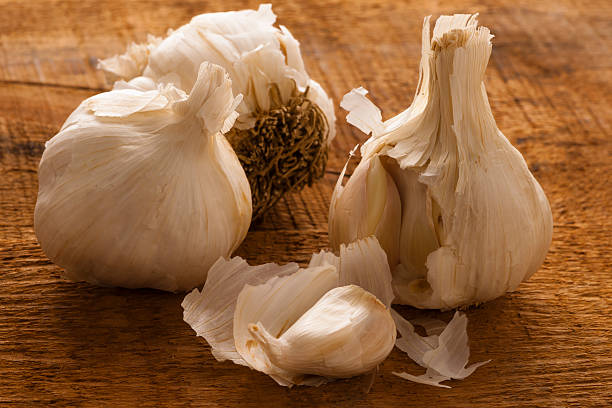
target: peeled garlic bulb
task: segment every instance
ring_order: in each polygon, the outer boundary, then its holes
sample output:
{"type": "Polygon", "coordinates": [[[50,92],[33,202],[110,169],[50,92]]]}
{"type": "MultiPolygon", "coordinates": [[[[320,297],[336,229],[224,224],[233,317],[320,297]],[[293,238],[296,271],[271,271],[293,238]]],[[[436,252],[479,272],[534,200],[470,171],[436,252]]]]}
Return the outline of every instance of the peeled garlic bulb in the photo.
{"type": "MultiPolygon", "coordinates": [[[[539,268],[545,257],[552,237],[552,215],[546,196],[528,168],[520,153],[513,147],[497,127],[490,108],[483,81],[491,50],[491,35],[486,27],[477,27],[476,15],[456,15],[439,17],[430,40],[429,17],[424,22],[420,82],[413,104],[394,118],[382,122],[380,110],[365,97],[366,91],[359,87],[345,96],[341,105],[350,111],[347,120],[372,137],[361,147],[362,161],[354,175],[362,186],[336,185],[330,210],[330,241],[336,245],[362,237],[363,232],[353,226],[369,224],[373,212],[380,213],[380,208],[397,208],[393,188],[381,181],[378,186],[386,204],[371,205],[373,198],[355,200],[356,193],[369,195],[368,177],[383,179],[383,171],[370,165],[377,158],[394,182],[401,204],[401,216],[395,215],[396,224],[401,222],[397,264],[394,248],[383,244],[391,263],[396,302],[423,308],[450,308],[487,301],[513,290],[539,268]]],[[[385,220],[374,233],[384,244],[388,236],[396,234],[394,224],[385,220]]]]}
{"type": "Polygon", "coordinates": [[[268,3],[258,9],[196,15],[188,24],[168,33],[164,40],[150,36],[147,44],[132,44],[125,54],[100,61],[99,67],[105,71],[110,79],[142,83],[141,77],[150,78],[156,83],[171,83],[186,91],[194,85],[199,65],[205,61],[220,65],[230,73],[234,94],[242,94],[244,98],[237,108],[239,117],[227,137],[237,154],[250,182],[253,198],[254,218],[258,218],[287,191],[301,188],[322,176],[327,160],[327,149],[335,134],[335,120],[333,103],[318,83],[309,78],[304,66],[298,43],[286,27],[274,28],[276,17],[268,3]]]}
{"type": "Polygon", "coordinates": [[[147,91],[124,89],[99,94],[84,101],[67,120],[58,134],[48,141],[39,168],[39,191],[35,211],[35,232],[44,251],[51,260],[65,269],[66,276],[73,280],[84,280],[95,284],[131,287],[149,287],[172,291],[191,289],[205,281],[207,269],[221,256],[229,256],[245,238],[251,219],[250,189],[245,174],[235,154],[221,132],[230,128],[237,115],[235,109],[241,98],[232,95],[231,81],[221,67],[205,63],[200,68],[197,78],[189,95],[170,85],[147,91]]]}
{"type": "Polygon", "coordinates": [[[328,377],[350,377],[371,370],[384,360],[394,346],[395,334],[395,326],[388,309],[375,296],[358,286],[351,285],[331,289],[322,297],[287,330],[278,337],[271,335],[261,323],[249,325],[249,331],[271,362],[278,367],[288,372],[300,372],[328,377]]]}
{"type": "Polygon", "coordinates": [[[211,345],[213,355],[220,361],[228,359],[268,374],[281,385],[319,385],[331,378],[348,377],[368,372],[387,356],[395,341],[396,331],[388,306],[392,301],[391,275],[385,254],[375,238],[369,238],[342,247],[339,256],[323,251],[313,256],[308,268],[298,269],[297,264],[250,266],[241,258],[219,259],[212,268],[202,291],[195,289],[183,300],[184,320],[211,345]]]}

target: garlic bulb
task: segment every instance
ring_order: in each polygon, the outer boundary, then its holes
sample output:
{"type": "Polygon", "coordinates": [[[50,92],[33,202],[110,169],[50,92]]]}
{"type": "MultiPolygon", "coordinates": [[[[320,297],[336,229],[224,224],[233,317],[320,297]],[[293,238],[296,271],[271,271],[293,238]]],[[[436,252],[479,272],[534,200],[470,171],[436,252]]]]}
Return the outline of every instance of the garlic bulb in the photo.
{"type": "Polygon", "coordinates": [[[257,9],[197,15],[187,24],[174,31],[170,30],[165,40],[150,36],[147,44],[132,44],[125,54],[100,61],[99,68],[103,69],[110,80],[137,81],[141,85],[143,76],[152,79],[154,83],[172,83],[180,89],[187,90],[193,86],[200,63],[207,61],[221,66],[227,70],[232,80],[234,93],[245,96],[237,108],[239,116],[232,130],[226,135],[244,167],[252,189],[254,218],[258,218],[287,191],[301,188],[322,176],[327,160],[327,149],[335,134],[335,120],[333,104],[320,85],[311,79],[306,72],[297,41],[285,27],[274,28],[276,17],[268,3],[257,9]]]}
{"type": "Polygon", "coordinates": [[[489,105],[483,81],[484,73],[491,51],[491,35],[486,27],[477,28],[476,14],[439,17],[430,40],[429,17],[424,22],[420,81],[414,101],[409,109],[382,123],[380,110],[365,97],[366,91],[361,88],[352,91],[344,97],[341,105],[350,112],[346,120],[372,136],[361,148],[362,160],[345,188],[339,182],[334,192],[330,212],[330,240],[335,246],[374,233],[382,242],[391,263],[396,302],[423,308],[450,308],[487,301],[513,290],[539,268],[545,257],[552,237],[552,215],[546,196],[528,168],[520,153],[513,147],[497,127],[489,105]],[[399,222],[400,233],[394,247],[390,236],[396,236],[399,222]],[[378,180],[376,185],[369,184],[370,178],[378,180]],[[401,210],[397,210],[398,193],[401,210]],[[378,159],[383,166],[373,165],[378,159]]]}
{"type": "Polygon", "coordinates": [[[130,287],[149,287],[172,291],[191,289],[205,281],[207,269],[221,256],[229,256],[245,237],[251,221],[250,189],[245,174],[235,154],[221,132],[230,129],[237,115],[235,109],[241,98],[232,95],[231,81],[221,67],[203,63],[189,95],[171,85],[161,86],[152,90],[119,89],[97,95],[86,100],[70,115],[58,134],[48,141],[39,166],[39,190],[34,219],[35,231],[43,250],[52,261],[64,268],[68,278],[97,284],[130,287]]]}
{"type": "Polygon", "coordinates": [[[375,238],[369,238],[343,247],[339,256],[323,251],[314,255],[308,268],[301,269],[295,264],[280,266],[273,264],[250,266],[241,258],[219,259],[212,268],[202,291],[195,289],[183,300],[184,320],[211,345],[213,354],[220,361],[228,359],[268,374],[281,385],[319,385],[331,378],[348,377],[368,372],[383,360],[393,348],[396,336],[396,329],[388,307],[392,300],[391,275],[385,254],[375,238]]]}

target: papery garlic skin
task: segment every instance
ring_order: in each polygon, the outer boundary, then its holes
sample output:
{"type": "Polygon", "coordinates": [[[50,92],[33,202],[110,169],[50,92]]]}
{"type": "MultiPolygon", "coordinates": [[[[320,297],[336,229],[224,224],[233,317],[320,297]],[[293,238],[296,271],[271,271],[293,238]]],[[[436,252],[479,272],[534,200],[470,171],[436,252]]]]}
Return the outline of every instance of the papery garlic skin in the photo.
{"type": "Polygon", "coordinates": [[[332,289],[323,296],[286,331],[278,338],[270,334],[261,323],[249,325],[249,332],[255,339],[273,364],[283,370],[339,378],[354,376],[371,370],[386,358],[394,346],[396,334],[395,325],[388,309],[375,296],[358,286],[350,285],[332,289]]]}
{"type": "Polygon", "coordinates": [[[251,219],[250,189],[243,170],[232,149],[220,131],[231,126],[237,115],[235,109],[241,98],[232,95],[231,81],[221,67],[203,63],[190,95],[170,86],[148,91],[125,89],[103,93],[85,100],[67,120],[57,135],[47,142],[39,168],[39,191],[34,218],[35,232],[44,251],[51,260],[63,268],[67,277],[75,281],[84,280],[94,284],[134,288],[149,287],[171,291],[186,290],[203,283],[208,269],[221,256],[229,256],[245,238],[251,219]]]}
{"type": "MultiPolygon", "coordinates": [[[[488,301],[516,289],[520,282],[530,277],[542,265],[552,238],[552,217],[548,200],[520,154],[497,128],[488,101],[484,84],[484,74],[491,52],[491,35],[486,27],[477,28],[476,15],[455,15],[439,17],[430,40],[429,17],[424,22],[420,83],[413,103],[407,110],[384,122],[380,121],[380,111],[366,99],[364,89],[356,89],[344,97],[343,105],[351,111],[346,120],[373,136],[362,146],[362,161],[368,161],[377,156],[394,181],[399,192],[402,209],[399,256],[399,264],[392,264],[396,302],[423,308],[448,308],[488,301]]],[[[330,242],[336,242],[337,233],[330,228],[330,242]]],[[[337,215],[330,208],[330,219],[337,215]]],[[[340,240],[350,241],[357,236],[340,240]]]]}
{"type": "Polygon", "coordinates": [[[196,288],[183,299],[182,306],[184,310],[183,318],[194,330],[210,344],[212,353],[218,361],[230,360],[237,364],[248,365],[236,349],[233,334],[233,324],[236,301],[245,284],[258,285],[265,283],[275,277],[280,277],[295,274],[299,268],[298,264],[290,263],[282,266],[271,263],[255,266],[250,266],[243,258],[235,257],[229,260],[220,257],[208,272],[206,283],[201,292],[196,288]]]}
{"type": "Polygon", "coordinates": [[[467,331],[467,318],[465,314],[458,311],[454,314],[453,319],[447,324],[436,319],[424,318],[416,319],[411,322],[406,320],[393,309],[391,313],[401,337],[396,340],[396,346],[418,364],[426,369],[426,374],[416,376],[403,372],[394,374],[402,378],[419,383],[445,388],[452,388],[440,382],[455,379],[464,379],[473,373],[477,368],[490,362],[490,360],[472,364],[467,366],[470,354],[467,331]],[[427,337],[422,337],[415,332],[413,324],[423,326],[426,330],[427,337]]]}

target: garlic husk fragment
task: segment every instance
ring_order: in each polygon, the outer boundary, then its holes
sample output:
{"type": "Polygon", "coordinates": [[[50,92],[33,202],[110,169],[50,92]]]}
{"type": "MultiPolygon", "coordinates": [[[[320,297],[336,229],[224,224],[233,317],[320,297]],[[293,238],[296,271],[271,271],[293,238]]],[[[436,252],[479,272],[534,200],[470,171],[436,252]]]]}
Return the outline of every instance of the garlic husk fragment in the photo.
{"type": "Polygon", "coordinates": [[[339,286],[356,285],[366,289],[389,308],[394,298],[394,294],[390,282],[392,278],[385,252],[376,238],[372,236],[351,243],[347,245],[340,245],[339,255],[323,250],[313,255],[310,260],[309,267],[333,265],[338,272],[339,286]]]}
{"type": "Polygon", "coordinates": [[[319,84],[308,76],[301,56],[299,44],[286,27],[274,27],[276,17],[269,4],[262,4],[258,9],[204,14],[193,17],[190,22],[175,30],[170,30],[163,40],[151,36],[147,44],[132,44],[125,54],[100,61],[99,68],[105,71],[109,80],[135,81],[142,85],[142,77],[151,79],[156,83],[172,83],[180,89],[189,90],[195,81],[199,64],[205,61],[220,65],[227,70],[233,82],[233,92],[245,96],[237,109],[239,115],[233,128],[227,136],[244,168],[250,183],[253,197],[254,218],[258,218],[288,191],[309,185],[322,176],[327,160],[327,149],[335,134],[335,119],[333,103],[319,84]]]}
{"type": "MultiPolygon", "coordinates": [[[[424,20],[423,45],[419,84],[412,106],[392,119],[382,122],[379,109],[366,98],[363,88],[355,89],[345,96],[341,105],[350,111],[347,120],[371,136],[361,147],[362,162],[369,163],[377,156],[398,190],[401,204],[399,251],[399,263],[393,263],[394,249],[388,252],[397,302],[421,308],[448,308],[488,301],[516,288],[539,268],[545,257],[552,238],[552,217],[550,207],[543,190],[530,172],[522,156],[509,142],[497,127],[489,105],[483,81],[491,50],[491,36],[487,28],[477,26],[476,15],[440,16],[430,39],[429,17],[424,20]]],[[[360,202],[351,202],[351,196],[337,186],[330,210],[330,241],[334,243],[349,242],[359,237],[359,232],[346,229],[340,234],[336,225],[350,225],[345,207],[369,207],[360,202]]],[[[368,214],[355,210],[354,225],[367,223],[368,214]]],[[[382,242],[389,229],[382,228],[374,233],[382,242]]],[[[386,188],[387,198],[392,196],[386,188]]]]}
{"type": "Polygon", "coordinates": [[[435,319],[420,318],[409,322],[399,315],[396,311],[392,310],[392,316],[401,337],[396,340],[396,346],[401,350],[407,353],[410,358],[418,364],[426,369],[426,373],[419,376],[415,376],[407,373],[393,373],[410,381],[446,388],[451,387],[439,383],[452,379],[463,379],[470,375],[479,367],[491,361],[489,360],[473,364],[466,368],[469,358],[469,351],[467,329],[467,318],[465,314],[457,311],[450,322],[446,325],[435,319]],[[417,334],[412,323],[423,326],[426,330],[427,337],[423,337],[417,334]]]}
{"type": "Polygon", "coordinates": [[[262,284],[274,277],[290,275],[298,271],[299,267],[295,262],[280,266],[272,263],[255,266],[250,266],[243,258],[235,257],[227,261],[223,258],[219,258],[209,271],[206,284],[202,290],[195,289],[185,297],[182,303],[184,320],[195,330],[198,335],[204,337],[211,346],[211,352],[218,361],[230,360],[237,364],[248,365],[236,350],[233,335],[233,322],[236,300],[245,284],[255,285],[262,284]]]}
{"type": "Polygon", "coordinates": [[[172,291],[187,290],[204,283],[207,269],[221,256],[229,256],[245,238],[251,219],[250,189],[243,170],[221,131],[232,126],[240,96],[233,97],[230,79],[221,67],[205,63],[201,66],[197,80],[188,95],[170,84],[146,91],[128,88],[103,93],[85,100],[68,118],[57,135],[47,142],[39,167],[39,190],[34,219],[35,231],[43,250],[51,260],[63,268],[68,279],[109,286],[148,287],[172,291]]]}
{"type": "Polygon", "coordinates": [[[213,355],[219,360],[229,359],[270,375],[278,383],[285,386],[299,385],[320,385],[332,378],[354,376],[369,371],[385,358],[395,343],[396,330],[388,306],[392,299],[391,276],[385,254],[374,237],[345,246],[339,256],[323,251],[314,255],[308,268],[298,269],[296,264],[281,266],[270,264],[249,267],[241,258],[221,259],[213,266],[202,292],[196,289],[186,296],[183,302],[184,320],[211,345],[213,355]],[[303,341],[308,341],[308,350],[304,346],[303,341]]]}

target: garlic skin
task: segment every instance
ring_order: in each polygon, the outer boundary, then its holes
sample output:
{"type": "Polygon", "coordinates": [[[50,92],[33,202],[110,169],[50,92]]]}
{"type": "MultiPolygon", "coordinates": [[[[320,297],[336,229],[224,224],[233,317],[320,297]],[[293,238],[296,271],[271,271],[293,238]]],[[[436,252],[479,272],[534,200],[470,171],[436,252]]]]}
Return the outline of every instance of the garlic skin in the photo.
{"type": "Polygon", "coordinates": [[[276,203],[286,191],[301,189],[323,176],[327,160],[327,150],[335,135],[335,117],[333,103],[319,84],[308,76],[300,51],[299,43],[285,26],[275,27],[276,16],[272,11],[271,4],[261,4],[258,9],[203,14],[193,17],[189,23],[169,32],[163,40],[153,37],[145,44],[132,44],[125,54],[100,61],[98,67],[106,72],[108,79],[142,83],[141,78],[151,78],[154,83],[169,84],[186,91],[194,85],[199,65],[206,61],[222,66],[230,75],[234,94],[243,94],[243,99],[236,109],[239,114],[233,128],[226,135],[245,170],[251,186],[254,219],[258,218],[276,203]]]}
{"type": "Polygon", "coordinates": [[[466,368],[469,358],[470,352],[468,344],[467,325],[467,316],[458,310],[448,324],[435,319],[425,318],[416,319],[410,322],[406,320],[393,309],[392,316],[396,324],[397,329],[402,336],[396,340],[396,346],[407,354],[415,362],[426,369],[425,373],[419,376],[415,376],[404,372],[394,374],[402,378],[419,383],[445,388],[452,388],[440,382],[455,379],[464,379],[473,373],[477,368],[490,362],[490,360],[472,364],[466,368]],[[423,326],[426,331],[427,337],[422,337],[415,332],[413,324],[423,326]]]}
{"type": "Polygon", "coordinates": [[[395,345],[395,325],[389,310],[375,296],[358,286],[350,285],[330,290],[296,321],[290,328],[277,338],[269,333],[261,323],[249,325],[249,333],[253,336],[272,363],[281,369],[290,372],[300,372],[334,378],[350,377],[372,370],[385,359],[395,345]]]}
{"type": "Polygon", "coordinates": [[[342,247],[339,256],[323,251],[313,255],[308,267],[300,269],[294,263],[281,266],[274,264],[250,266],[241,258],[219,259],[211,269],[203,290],[195,289],[183,299],[184,319],[198,335],[204,337],[211,347],[213,355],[220,361],[227,359],[267,374],[282,386],[304,385],[317,386],[337,377],[348,377],[368,372],[387,356],[395,343],[396,330],[388,308],[393,298],[392,279],[385,253],[375,238],[371,237],[342,247]],[[300,342],[310,343],[307,350],[300,342]]]}
{"type": "Polygon", "coordinates": [[[121,89],[96,95],[84,101],[69,117],[57,135],[47,142],[39,167],[39,189],[34,218],[35,233],[44,251],[52,261],[62,267],[68,279],[108,286],[147,287],[171,291],[187,290],[205,282],[207,269],[221,256],[229,256],[245,238],[251,219],[250,189],[245,174],[235,154],[221,132],[231,127],[237,115],[235,109],[241,98],[233,96],[230,79],[221,67],[205,63],[200,68],[196,82],[188,95],[170,85],[151,90],[121,89]]]}
{"type": "MultiPolygon", "coordinates": [[[[439,17],[430,40],[429,17],[425,19],[423,30],[423,47],[419,85],[412,106],[392,119],[382,122],[379,109],[368,100],[362,88],[353,90],[343,98],[342,106],[350,111],[347,120],[372,137],[361,147],[362,161],[369,161],[378,156],[399,191],[402,209],[398,264],[391,264],[396,302],[422,308],[437,308],[446,309],[488,301],[515,289],[538,269],[544,260],[552,238],[552,217],[550,207],[543,190],[530,172],[522,156],[509,142],[497,127],[490,108],[484,85],[484,74],[491,52],[491,36],[487,28],[477,26],[476,15],[456,15],[439,17]]],[[[332,228],[330,234],[330,242],[349,242],[358,235],[344,237],[332,228]]],[[[338,216],[333,206],[330,210],[330,219],[338,216]]],[[[353,223],[365,222],[362,216],[353,223]]]]}

